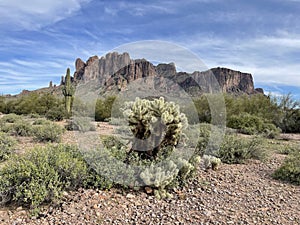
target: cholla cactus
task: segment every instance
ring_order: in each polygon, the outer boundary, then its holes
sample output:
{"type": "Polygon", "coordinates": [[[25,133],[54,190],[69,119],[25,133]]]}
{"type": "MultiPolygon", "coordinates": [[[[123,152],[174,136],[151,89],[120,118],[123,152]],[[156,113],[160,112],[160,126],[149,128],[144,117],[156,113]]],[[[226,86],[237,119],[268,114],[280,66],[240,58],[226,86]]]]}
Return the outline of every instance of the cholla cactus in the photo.
{"type": "Polygon", "coordinates": [[[196,170],[199,163],[201,159],[199,156],[196,156],[192,158],[191,162],[190,162],[185,159],[179,157],[176,161],[177,167],[180,168],[179,176],[182,181],[184,181],[186,180],[194,174],[192,173],[196,170]]]}
{"type": "Polygon", "coordinates": [[[180,112],[179,106],[172,102],[166,102],[163,97],[157,99],[151,100],[136,98],[135,102],[131,102],[127,104],[127,108],[123,114],[128,118],[129,126],[134,136],[134,142],[133,140],[132,150],[137,152],[147,158],[156,158],[159,152],[167,146],[175,146],[179,143],[182,132],[186,128],[188,124],[186,116],[180,112]]]}
{"type": "Polygon", "coordinates": [[[140,175],[141,179],[143,180],[145,185],[149,186],[153,186],[157,188],[163,189],[174,180],[177,175],[179,171],[176,164],[173,161],[169,160],[169,161],[159,164],[161,165],[152,164],[143,171],[140,175]]]}
{"type": "Polygon", "coordinates": [[[62,90],[63,94],[65,97],[65,108],[68,115],[70,115],[71,111],[72,101],[73,101],[73,97],[75,90],[71,83],[70,69],[68,67],[66,75],[65,80],[64,86],[62,90]]]}
{"type": "Polygon", "coordinates": [[[203,158],[203,162],[205,170],[211,169],[216,170],[217,170],[219,166],[221,163],[221,162],[220,158],[218,158],[214,156],[208,155],[204,155],[203,158]]]}

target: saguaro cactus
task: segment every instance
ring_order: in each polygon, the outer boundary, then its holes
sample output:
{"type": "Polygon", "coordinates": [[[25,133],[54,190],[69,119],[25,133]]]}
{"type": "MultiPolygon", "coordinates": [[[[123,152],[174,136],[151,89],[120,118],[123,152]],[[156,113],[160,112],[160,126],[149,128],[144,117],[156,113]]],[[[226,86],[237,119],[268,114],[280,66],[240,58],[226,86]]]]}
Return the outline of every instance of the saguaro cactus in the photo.
{"type": "Polygon", "coordinates": [[[155,158],[159,155],[165,155],[161,150],[168,151],[174,147],[176,147],[180,139],[182,132],[187,126],[187,117],[182,113],[180,113],[179,106],[172,102],[166,102],[162,96],[161,98],[152,100],[142,99],[137,98],[135,102],[131,102],[127,105],[127,109],[124,113],[128,120],[129,126],[134,136],[132,151],[135,151],[144,158],[155,158]]]}
{"type": "Polygon", "coordinates": [[[72,104],[74,92],[75,92],[74,87],[72,86],[70,73],[70,69],[68,67],[67,70],[65,78],[64,86],[62,91],[64,96],[65,96],[65,108],[68,115],[70,115],[71,111],[72,104]]]}

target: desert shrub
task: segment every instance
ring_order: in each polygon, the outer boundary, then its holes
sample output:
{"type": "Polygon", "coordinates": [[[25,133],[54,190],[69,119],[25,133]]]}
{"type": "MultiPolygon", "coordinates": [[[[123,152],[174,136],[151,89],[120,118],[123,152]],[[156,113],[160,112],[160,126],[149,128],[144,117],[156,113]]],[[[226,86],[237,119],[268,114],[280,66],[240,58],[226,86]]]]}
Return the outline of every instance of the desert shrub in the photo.
{"type": "Polygon", "coordinates": [[[278,119],[274,121],[277,126],[279,126],[284,133],[297,133],[300,131],[299,126],[300,128],[300,112],[299,105],[300,107],[300,102],[295,100],[291,94],[290,93],[286,95],[283,95],[277,98],[278,106],[279,110],[277,114],[279,118],[278,119]]]}
{"type": "Polygon", "coordinates": [[[273,122],[279,119],[278,108],[276,99],[270,96],[266,96],[263,94],[250,95],[245,94],[237,96],[228,94],[224,95],[225,99],[226,109],[227,114],[227,118],[230,118],[235,115],[244,114],[248,114],[262,118],[267,121],[273,122]]]}
{"type": "Polygon", "coordinates": [[[36,148],[21,157],[16,157],[9,161],[0,172],[0,192],[2,197],[5,196],[4,201],[5,199],[7,204],[9,201],[17,202],[23,205],[28,205],[32,207],[37,207],[43,202],[52,200],[60,196],[61,191],[81,186],[84,179],[87,173],[87,169],[84,161],[78,158],[73,148],[62,146],[48,146],[44,148],[36,148]]]}
{"type": "Polygon", "coordinates": [[[96,129],[95,125],[91,123],[91,119],[88,117],[76,117],[69,120],[68,119],[68,124],[66,125],[66,129],[69,130],[78,131],[82,132],[95,131],[96,129]]]}
{"type": "Polygon", "coordinates": [[[20,136],[31,136],[33,131],[32,128],[32,126],[28,121],[24,120],[18,120],[18,121],[11,125],[11,129],[10,132],[15,135],[20,136]]]}
{"type": "Polygon", "coordinates": [[[43,203],[58,199],[63,191],[75,190],[80,187],[90,187],[107,188],[110,183],[100,176],[92,169],[88,166],[77,148],[73,146],[59,145],[48,145],[45,147],[38,147],[28,152],[21,156],[15,157],[9,160],[0,171],[0,199],[4,205],[14,201],[19,204],[33,208],[37,207],[43,203]]]}
{"type": "Polygon", "coordinates": [[[0,162],[5,160],[9,158],[9,156],[13,153],[16,142],[13,138],[7,135],[6,133],[0,132],[0,162]]]}
{"type": "Polygon", "coordinates": [[[8,123],[14,123],[20,120],[22,120],[22,117],[13,113],[5,115],[0,119],[1,122],[8,123]]]}
{"type": "Polygon", "coordinates": [[[227,126],[231,128],[236,129],[240,132],[246,134],[252,135],[257,134],[264,134],[268,137],[273,138],[278,134],[279,134],[280,130],[274,125],[260,117],[246,113],[246,114],[233,115],[228,119],[227,126]]]}
{"type": "Polygon", "coordinates": [[[57,106],[52,107],[54,108],[49,109],[45,115],[46,118],[52,121],[62,121],[65,117],[66,119],[66,112],[64,107],[62,106],[64,105],[61,105],[57,106]]]}
{"type": "Polygon", "coordinates": [[[211,133],[211,126],[212,125],[203,123],[204,124],[200,124],[199,129],[199,135],[197,144],[196,148],[196,152],[198,155],[202,157],[207,149],[208,144],[211,133]]]}
{"type": "Polygon", "coordinates": [[[109,96],[104,99],[98,99],[96,103],[95,112],[95,120],[98,121],[104,121],[109,118],[111,117],[113,105],[116,99],[116,97],[114,96],[109,96]]]}
{"type": "Polygon", "coordinates": [[[5,97],[4,96],[0,96],[0,111],[1,113],[5,113],[6,104],[5,99],[5,97]]]}
{"type": "Polygon", "coordinates": [[[300,185],[300,151],[298,150],[299,151],[295,151],[288,155],[281,166],[274,172],[272,176],[276,179],[277,179],[300,185]]]}
{"type": "Polygon", "coordinates": [[[28,136],[32,135],[32,125],[28,121],[23,119],[23,117],[15,114],[9,114],[0,119],[0,125],[1,123],[0,131],[2,131],[6,133],[10,133],[11,135],[24,136],[28,136]]]}
{"type": "Polygon", "coordinates": [[[218,149],[219,142],[217,140],[224,135],[225,131],[223,129],[213,125],[205,123],[202,123],[194,127],[190,125],[188,129],[187,130],[187,136],[192,139],[188,140],[188,146],[194,147],[193,143],[196,143],[195,150],[195,154],[201,157],[206,154],[207,155],[211,155],[215,151],[218,149]],[[195,134],[194,134],[191,134],[189,130],[190,130],[191,128],[195,134]],[[195,135],[196,134],[198,135],[195,140],[195,135]],[[197,130],[194,129],[196,128],[197,130]]]}
{"type": "Polygon", "coordinates": [[[32,124],[33,125],[47,125],[51,122],[50,121],[43,118],[39,118],[39,119],[34,120],[32,124]]]}
{"type": "Polygon", "coordinates": [[[0,121],[0,132],[9,133],[12,129],[12,124],[11,123],[7,123],[0,121]]]}
{"type": "Polygon", "coordinates": [[[220,158],[223,163],[232,164],[244,163],[246,159],[255,159],[264,160],[267,156],[267,151],[262,148],[260,148],[262,142],[260,138],[258,137],[250,138],[248,139],[239,137],[238,135],[226,135],[220,147],[220,148],[216,154],[216,157],[220,158]]]}
{"type": "Polygon", "coordinates": [[[15,99],[9,100],[6,103],[6,110],[5,108],[6,113],[14,113],[19,115],[23,114],[25,115],[36,114],[44,116],[48,113],[49,117],[59,118],[62,115],[64,115],[64,110],[60,111],[61,108],[63,108],[63,100],[50,93],[37,93],[33,92],[15,99]]]}
{"type": "Polygon", "coordinates": [[[277,137],[281,133],[281,129],[276,127],[275,125],[270,123],[266,123],[265,125],[264,123],[264,129],[262,135],[267,138],[273,139],[277,137]]]}
{"type": "Polygon", "coordinates": [[[124,163],[126,156],[126,148],[122,148],[118,149],[114,146],[110,148],[105,147],[92,149],[84,152],[84,157],[85,159],[96,174],[98,174],[98,178],[95,180],[101,180],[103,187],[109,188],[116,184],[119,186],[125,187],[132,186],[132,187],[137,184],[133,183],[136,174],[134,170],[129,166],[124,163]]]}
{"type": "Polygon", "coordinates": [[[28,115],[28,118],[37,119],[41,117],[39,114],[35,113],[32,113],[28,115]]]}
{"type": "Polygon", "coordinates": [[[109,149],[113,147],[116,147],[117,149],[121,149],[122,146],[126,146],[125,145],[121,139],[115,136],[111,135],[105,135],[107,136],[103,136],[102,135],[101,140],[104,146],[105,147],[109,149]]]}
{"type": "Polygon", "coordinates": [[[281,147],[282,148],[277,149],[277,152],[280,154],[288,155],[294,153],[292,152],[300,151],[299,144],[286,144],[281,147]]]}
{"type": "Polygon", "coordinates": [[[61,126],[52,122],[47,124],[42,125],[38,125],[34,126],[33,131],[34,139],[40,142],[60,142],[61,138],[62,133],[63,135],[64,130],[61,126]]]}

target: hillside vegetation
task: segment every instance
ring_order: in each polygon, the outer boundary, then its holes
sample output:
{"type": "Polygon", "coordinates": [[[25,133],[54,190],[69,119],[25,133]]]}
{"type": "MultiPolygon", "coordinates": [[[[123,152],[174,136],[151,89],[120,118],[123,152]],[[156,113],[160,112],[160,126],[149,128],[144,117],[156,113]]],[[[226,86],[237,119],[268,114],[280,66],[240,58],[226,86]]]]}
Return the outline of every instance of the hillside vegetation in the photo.
{"type": "MultiPolygon", "coordinates": [[[[267,136],[273,137],[280,132],[289,133],[300,133],[300,115],[299,102],[293,99],[292,95],[289,94],[278,98],[271,96],[266,96],[262,94],[233,96],[235,95],[225,94],[226,115],[227,127],[236,129],[245,134],[263,134],[267,136]]],[[[10,100],[0,97],[0,112],[7,114],[12,113],[23,115],[37,114],[45,117],[53,121],[60,121],[71,116],[66,112],[64,99],[55,95],[48,93],[41,94],[31,93],[30,94],[21,96],[16,99],[10,100]]],[[[200,122],[211,123],[211,114],[209,105],[206,94],[200,97],[194,98],[192,105],[186,106],[181,109],[186,115],[190,124],[200,122]],[[198,117],[191,113],[194,106],[197,109],[198,117]]],[[[103,98],[99,98],[96,103],[94,115],[87,116],[94,116],[95,121],[109,121],[111,114],[113,105],[119,103],[116,96],[110,96],[103,98]]],[[[91,106],[85,105],[89,103],[80,102],[81,100],[75,98],[72,102],[76,102],[74,111],[82,111],[91,106]]],[[[114,108],[122,107],[118,105],[114,108]]],[[[114,112],[115,116],[118,113],[114,112]]]]}

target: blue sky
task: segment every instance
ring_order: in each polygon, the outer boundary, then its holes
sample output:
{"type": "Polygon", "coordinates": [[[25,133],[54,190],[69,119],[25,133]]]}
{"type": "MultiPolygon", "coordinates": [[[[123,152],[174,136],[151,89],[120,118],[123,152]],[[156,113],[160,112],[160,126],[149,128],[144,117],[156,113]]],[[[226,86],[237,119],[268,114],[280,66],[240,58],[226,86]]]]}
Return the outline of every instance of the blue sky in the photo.
{"type": "Polygon", "coordinates": [[[120,45],[141,40],[157,40],[170,42],[184,47],[195,53],[209,68],[221,66],[253,74],[256,87],[262,87],[277,94],[292,92],[295,96],[300,98],[300,0],[166,0],[133,1],[91,0],[0,0],[0,94],[18,93],[24,89],[32,90],[41,87],[48,86],[50,80],[58,84],[67,67],[73,72],[75,59],[79,57],[86,61],[90,56],[97,55],[101,56],[120,45]]]}

